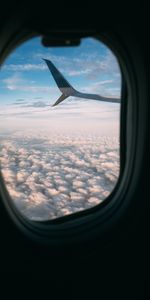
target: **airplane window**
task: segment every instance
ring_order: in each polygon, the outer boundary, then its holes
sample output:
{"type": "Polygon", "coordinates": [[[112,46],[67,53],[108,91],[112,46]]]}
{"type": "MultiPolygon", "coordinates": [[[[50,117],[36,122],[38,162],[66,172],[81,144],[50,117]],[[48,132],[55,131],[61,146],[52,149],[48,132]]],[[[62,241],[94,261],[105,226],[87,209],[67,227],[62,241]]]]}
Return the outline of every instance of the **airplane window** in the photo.
{"type": "Polygon", "coordinates": [[[101,203],[110,195],[117,183],[120,170],[120,147],[119,143],[120,127],[121,89],[121,74],[118,62],[114,54],[105,44],[94,38],[83,38],[79,46],[61,47],[44,47],[38,36],[20,45],[7,59],[1,68],[0,77],[0,161],[1,172],[12,201],[20,212],[29,219],[42,221],[54,219],[88,209],[101,203]]]}

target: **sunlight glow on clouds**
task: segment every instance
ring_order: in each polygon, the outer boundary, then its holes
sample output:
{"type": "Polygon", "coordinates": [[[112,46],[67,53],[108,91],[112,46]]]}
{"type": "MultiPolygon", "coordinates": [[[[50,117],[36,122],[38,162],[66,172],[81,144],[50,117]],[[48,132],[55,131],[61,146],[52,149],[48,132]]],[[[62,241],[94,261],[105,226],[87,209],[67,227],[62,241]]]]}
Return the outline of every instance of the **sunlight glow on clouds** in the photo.
{"type": "Polygon", "coordinates": [[[39,220],[43,220],[52,219],[82,210],[87,209],[100,203],[109,195],[117,181],[119,173],[119,156],[116,138],[109,138],[90,135],[80,136],[67,136],[56,133],[43,138],[42,134],[35,138],[31,134],[28,136],[21,133],[4,140],[1,152],[1,166],[3,171],[3,175],[9,192],[14,200],[16,205],[22,213],[30,219],[39,220]],[[116,149],[113,148],[116,144],[116,149]]]}

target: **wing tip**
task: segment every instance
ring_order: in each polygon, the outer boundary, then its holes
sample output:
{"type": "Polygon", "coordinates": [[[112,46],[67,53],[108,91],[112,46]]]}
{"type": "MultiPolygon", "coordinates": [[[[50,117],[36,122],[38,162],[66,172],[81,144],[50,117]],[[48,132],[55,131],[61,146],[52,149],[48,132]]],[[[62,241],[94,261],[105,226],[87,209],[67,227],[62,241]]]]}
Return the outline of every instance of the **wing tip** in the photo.
{"type": "Polygon", "coordinates": [[[53,63],[49,60],[44,58],[41,59],[43,60],[47,63],[53,63]]]}
{"type": "Polygon", "coordinates": [[[51,107],[54,107],[58,104],[55,103],[51,105],[53,106],[51,107]]]}

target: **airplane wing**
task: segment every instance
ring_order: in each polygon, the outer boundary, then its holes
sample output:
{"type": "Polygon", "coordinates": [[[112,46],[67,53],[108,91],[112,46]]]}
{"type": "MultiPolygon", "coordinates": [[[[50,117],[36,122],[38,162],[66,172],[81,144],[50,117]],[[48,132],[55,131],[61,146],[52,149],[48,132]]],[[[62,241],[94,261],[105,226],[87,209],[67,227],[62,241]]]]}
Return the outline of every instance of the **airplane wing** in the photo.
{"type": "Polygon", "coordinates": [[[78,97],[80,98],[84,98],[88,99],[101,101],[113,103],[120,103],[120,99],[118,98],[112,98],[104,97],[100,95],[95,94],[91,94],[80,92],[73,88],[70,83],[66,80],[59,70],[56,68],[52,62],[46,59],[43,59],[46,63],[56,83],[62,94],[59,98],[52,106],[55,106],[60,103],[64,100],[70,96],[78,97]]]}

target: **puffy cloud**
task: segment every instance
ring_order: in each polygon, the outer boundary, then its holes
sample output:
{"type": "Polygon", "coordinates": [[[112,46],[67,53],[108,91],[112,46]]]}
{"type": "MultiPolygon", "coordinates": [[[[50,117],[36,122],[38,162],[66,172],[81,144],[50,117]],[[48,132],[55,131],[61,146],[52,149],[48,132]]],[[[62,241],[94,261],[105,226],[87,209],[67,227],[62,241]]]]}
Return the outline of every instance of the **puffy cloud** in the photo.
{"type": "Polygon", "coordinates": [[[9,193],[20,212],[30,219],[35,220],[49,220],[53,219],[83,210],[88,209],[102,202],[112,191],[117,181],[119,174],[119,146],[117,138],[94,135],[73,135],[57,133],[49,134],[43,136],[43,133],[37,132],[35,136],[33,131],[24,133],[18,131],[10,137],[1,138],[1,149],[0,156],[1,168],[9,193]]]}

